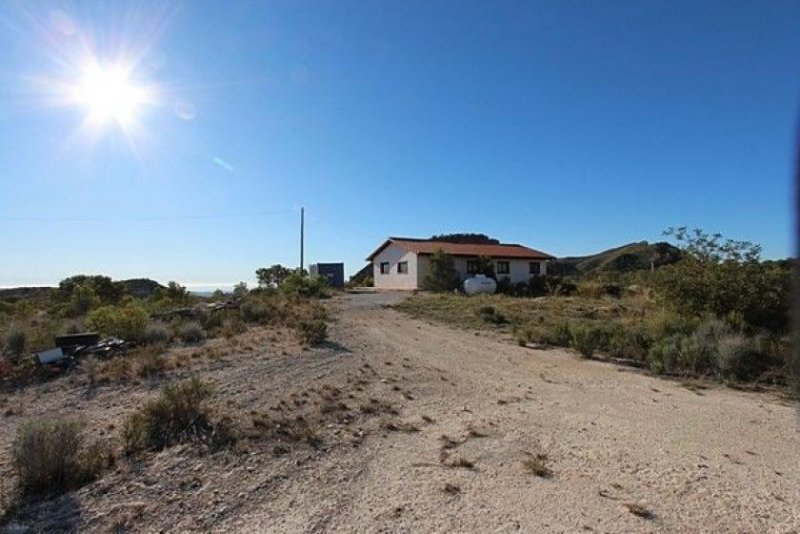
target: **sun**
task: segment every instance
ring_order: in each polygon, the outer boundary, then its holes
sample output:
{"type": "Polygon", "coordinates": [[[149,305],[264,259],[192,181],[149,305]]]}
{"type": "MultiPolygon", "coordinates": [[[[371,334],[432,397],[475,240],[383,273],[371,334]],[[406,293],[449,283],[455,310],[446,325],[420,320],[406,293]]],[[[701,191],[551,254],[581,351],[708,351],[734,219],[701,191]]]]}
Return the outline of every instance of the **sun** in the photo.
{"type": "Polygon", "coordinates": [[[148,92],[145,87],[137,85],[132,78],[130,69],[120,66],[104,67],[93,65],[83,71],[78,83],[74,88],[72,97],[74,102],[85,110],[87,114],[86,121],[92,125],[103,126],[110,123],[114,123],[121,127],[126,128],[136,121],[138,115],[148,102],[148,92]]]}

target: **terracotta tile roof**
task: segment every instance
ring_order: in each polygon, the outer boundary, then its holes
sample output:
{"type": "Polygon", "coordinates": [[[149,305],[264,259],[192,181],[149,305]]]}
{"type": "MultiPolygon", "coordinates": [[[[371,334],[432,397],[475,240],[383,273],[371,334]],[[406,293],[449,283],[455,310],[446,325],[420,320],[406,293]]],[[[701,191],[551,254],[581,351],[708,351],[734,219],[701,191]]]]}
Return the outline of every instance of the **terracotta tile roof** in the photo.
{"type": "Polygon", "coordinates": [[[433,254],[436,250],[441,249],[447,253],[456,256],[484,256],[498,258],[543,260],[554,259],[554,256],[517,244],[470,244],[454,243],[410,238],[390,237],[366,259],[370,261],[385,248],[391,244],[396,245],[418,254],[433,254]]]}

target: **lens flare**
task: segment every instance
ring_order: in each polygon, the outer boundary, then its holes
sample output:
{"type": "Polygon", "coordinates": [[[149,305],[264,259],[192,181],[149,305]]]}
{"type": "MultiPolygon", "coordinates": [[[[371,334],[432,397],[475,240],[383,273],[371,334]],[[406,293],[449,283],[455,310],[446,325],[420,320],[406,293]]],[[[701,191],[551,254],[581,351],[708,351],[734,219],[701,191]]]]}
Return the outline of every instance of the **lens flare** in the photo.
{"type": "Polygon", "coordinates": [[[131,79],[130,70],[119,66],[104,68],[97,65],[93,65],[85,69],[72,94],[73,102],[86,110],[87,114],[86,120],[90,125],[102,126],[112,122],[123,128],[127,128],[137,120],[138,115],[149,100],[148,90],[131,79]]]}

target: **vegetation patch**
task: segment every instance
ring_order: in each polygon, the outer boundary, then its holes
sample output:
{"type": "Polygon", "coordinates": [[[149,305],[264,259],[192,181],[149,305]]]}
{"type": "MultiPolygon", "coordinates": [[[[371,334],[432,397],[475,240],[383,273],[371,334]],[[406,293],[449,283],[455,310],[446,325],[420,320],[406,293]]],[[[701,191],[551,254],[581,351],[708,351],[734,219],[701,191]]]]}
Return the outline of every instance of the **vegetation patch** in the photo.
{"type": "Polygon", "coordinates": [[[162,389],[159,397],[147,403],[138,411],[127,418],[123,430],[123,438],[126,452],[131,453],[144,450],[161,450],[179,443],[192,442],[200,442],[216,448],[230,443],[235,440],[230,424],[223,419],[214,423],[206,400],[211,396],[212,388],[195,377],[187,381],[165,385],[162,389]]]}
{"type": "Polygon", "coordinates": [[[29,420],[19,427],[12,449],[12,461],[17,475],[20,492],[24,496],[57,495],[81,486],[97,478],[101,472],[114,463],[114,457],[107,445],[100,441],[87,441],[84,431],[84,425],[76,420],[42,420],[29,420]]]}

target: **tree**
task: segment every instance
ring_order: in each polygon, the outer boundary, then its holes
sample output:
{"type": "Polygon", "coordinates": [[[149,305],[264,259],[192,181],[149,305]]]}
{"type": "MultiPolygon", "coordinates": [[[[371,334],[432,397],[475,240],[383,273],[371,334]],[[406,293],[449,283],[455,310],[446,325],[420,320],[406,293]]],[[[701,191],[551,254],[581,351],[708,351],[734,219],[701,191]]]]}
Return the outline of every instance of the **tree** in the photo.
{"type": "Polygon", "coordinates": [[[500,244],[499,240],[490,237],[484,234],[478,233],[455,233],[453,234],[441,234],[432,236],[430,240],[434,241],[467,244],[500,244]]]}
{"type": "Polygon", "coordinates": [[[461,284],[461,280],[459,275],[455,268],[455,263],[453,257],[446,253],[441,249],[437,249],[431,257],[429,269],[423,278],[422,287],[427,290],[437,292],[445,292],[452,291],[459,288],[461,284]]]}
{"type": "Polygon", "coordinates": [[[233,293],[234,297],[241,298],[247,296],[249,292],[248,288],[246,283],[242,281],[238,283],[234,286],[233,293]]]}
{"type": "Polygon", "coordinates": [[[167,300],[174,305],[187,305],[190,297],[187,288],[174,281],[169,281],[167,287],[159,291],[161,299],[167,300]]]}
{"type": "Polygon", "coordinates": [[[275,264],[267,268],[260,268],[256,270],[256,274],[259,286],[262,287],[269,287],[280,286],[283,282],[292,272],[292,270],[279,264],[275,264]]]}
{"type": "Polygon", "coordinates": [[[790,271],[779,264],[759,261],[761,246],[746,241],[724,240],[720,234],[709,235],[700,229],[689,231],[684,227],[668,229],[665,234],[674,237],[685,253],[684,258],[677,263],[662,268],[657,272],[656,283],[664,299],[680,312],[696,316],[714,315],[738,326],[745,326],[754,329],[766,329],[778,333],[784,332],[788,325],[790,271]]]}

